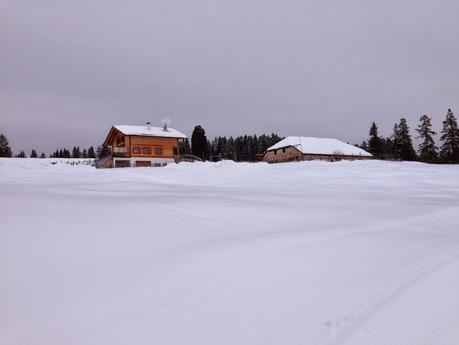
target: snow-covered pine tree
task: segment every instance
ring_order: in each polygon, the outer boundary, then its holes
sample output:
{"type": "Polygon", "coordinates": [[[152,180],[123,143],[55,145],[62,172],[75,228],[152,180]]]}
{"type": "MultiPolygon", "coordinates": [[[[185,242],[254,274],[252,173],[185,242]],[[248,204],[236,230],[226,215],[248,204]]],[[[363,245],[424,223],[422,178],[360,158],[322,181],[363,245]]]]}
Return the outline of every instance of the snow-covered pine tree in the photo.
{"type": "Polygon", "coordinates": [[[46,158],[46,156],[44,152],[42,152],[40,156],[41,160],[42,159],[46,158]]]}
{"type": "Polygon", "coordinates": [[[32,149],[31,153],[30,158],[37,158],[38,157],[37,153],[35,149],[32,149]]]}
{"type": "Polygon", "coordinates": [[[441,137],[442,145],[440,149],[440,157],[442,162],[447,163],[459,163],[459,131],[456,118],[450,108],[448,112],[444,121],[443,122],[442,136],[441,137]]]}
{"type": "Polygon", "coordinates": [[[437,148],[434,141],[433,136],[436,135],[436,132],[432,130],[431,118],[425,114],[420,117],[420,123],[416,131],[420,134],[416,138],[423,140],[419,145],[419,150],[418,148],[419,155],[419,159],[424,162],[431,163],[436,162],[438,156],[437,153],[437,148]]]}
{"type": "Polygon", "coordinates": [[[370,128],[370,129],[369,133],[370,137],[368,141],[368,152],[369,152],[376,158],[380,158],[383,152],[383,143],[381,138],[378,133],[378,128],[375,122],[373,122],[370,128]]]}
{"type": "Polygon", "coordinates": [[[88,158],[87,150],[84,148],[81,154],[81,158],[88,158]]]}
{"type": "Polygon", "coordinates": [[[416,153],[414,149],[409,131],[409,127],[407,123],[405,118],[401,118],[398,126],[397,127],[397,136],[396,141],[400,156],[400,160],[412,161],[417,159],[416,153]]]}
{"type": "Polygon", "coordinates": [[[3,134],[0,134],[0,157],[12,157],[12,152],[7,139],[3,134]]]}

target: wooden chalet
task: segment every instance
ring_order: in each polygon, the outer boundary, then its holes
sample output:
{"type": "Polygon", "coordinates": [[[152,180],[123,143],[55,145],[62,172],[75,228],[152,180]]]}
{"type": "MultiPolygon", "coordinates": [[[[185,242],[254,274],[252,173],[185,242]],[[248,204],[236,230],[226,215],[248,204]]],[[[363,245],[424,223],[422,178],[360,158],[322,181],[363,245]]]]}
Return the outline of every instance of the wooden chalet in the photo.
{"type": "Polygon", "coordinates": [[[111,155],[96,161],[96,168],[135,167],[163,166],[169,163],[177,162],[179,158],[178,150],[180,141],[186,138],[184,134],[172,128],[165,127],[152,127],[148,122],[145,126],[117,125],[111,128],[104,142],[104,145],[111,147],[111,155]]]}

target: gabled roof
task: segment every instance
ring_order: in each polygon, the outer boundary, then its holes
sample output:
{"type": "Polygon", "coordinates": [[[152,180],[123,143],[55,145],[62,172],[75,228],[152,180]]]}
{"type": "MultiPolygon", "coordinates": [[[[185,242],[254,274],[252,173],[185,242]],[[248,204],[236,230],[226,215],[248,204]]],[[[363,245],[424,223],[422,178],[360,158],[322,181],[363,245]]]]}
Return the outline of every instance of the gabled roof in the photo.
{"type": "Polygon", "coordinates": [[[314,154],[333,155],[364,156],[371,157],[372,155],[364,150],[336,139],[330,138],[301,137],[295,136],[289,136],[267,149],[269,151],[292,146],[296,148],[304,154],[314,154]]]}
{"type": "Polygon", "coordinates": [[[166,132],[160,127],[151,127],[148,130],[147,126],[143,126],[121,125],[117,125],[113,127],[122,133],[126,135],[154,136],[159,137],[163,137],[180,138],[184,139],[188,137],[180,132],[172,128],[168,128],[166,132]]]}

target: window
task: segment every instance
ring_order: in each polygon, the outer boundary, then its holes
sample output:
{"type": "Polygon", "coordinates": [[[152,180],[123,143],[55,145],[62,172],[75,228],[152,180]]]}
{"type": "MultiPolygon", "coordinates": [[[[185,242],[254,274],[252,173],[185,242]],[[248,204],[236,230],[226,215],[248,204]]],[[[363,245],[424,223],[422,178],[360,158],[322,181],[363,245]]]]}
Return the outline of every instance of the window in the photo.
{"type": "Polygon", "coordinates": [[[125,140],[124,136],[117,138],[116,143],[116,147],[121,147],[125,146],[125,140]]]}
{"type": "Polygon", "coordinates": [[[141,150],[140,151],[140,147],[139,147],[136,146],[132,147],[132,153],[135,154],[140,154],[141,150]]]}
{"type": "Polygon", "coordinates": [[[284,147],[282,150],[282,153],[285,153],[286,149],[284,147]]]}
{"type": "Polygon", "coordinates": [[[161,148],[155,148],[154,153],[155,151],[155,155],[162,155],[163,153],[163,149],[161,148]]]}
{"type": "Polygon", "coordinates": [[[142,150],[143,154],[147,155],[151,154],[151,149],[148,147],[143,147],[142,150]]]}
{"type": "Polygon", "coordinates": [[[178,152],[177,147],[174,147],[173,150],[173,155],[178,155],[178,152]]]}
{"type": "Polygon", "coordinates": [[[277,150],[272,151],[274,152],[274,155],[277,155],[277,150]]]}

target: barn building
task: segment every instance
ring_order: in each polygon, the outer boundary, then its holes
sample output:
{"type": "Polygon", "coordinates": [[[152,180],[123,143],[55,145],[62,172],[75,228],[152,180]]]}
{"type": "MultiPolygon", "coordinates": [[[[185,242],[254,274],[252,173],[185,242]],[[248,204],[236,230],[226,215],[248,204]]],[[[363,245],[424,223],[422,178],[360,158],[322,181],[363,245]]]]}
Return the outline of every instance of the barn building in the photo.
{"type": "Polygon", "coordinates": [[[179,157],[178,151],[180,140],[187,138],[184,134],[172,128],[165,126],[163,128],[150,126],[149,122],[144,126],[116,125],[111,128],[104,142],[104,145],[111,147],[112,154],[102,159],[96,161],[96,167],[101,168],[161,166],[177,161],[179,157]]]}
{"type": "Polygon", "coordinates": [[[314,160],[325,160],[329,161],[344,160],[354,160],[371,159],[372,155],[364,150],[336,139],[328,138],[300,137],[296,136],[289,136],[267,149],[263,156],[262,160],[269,163],[275,163],[295,161],[314,160]]]}

